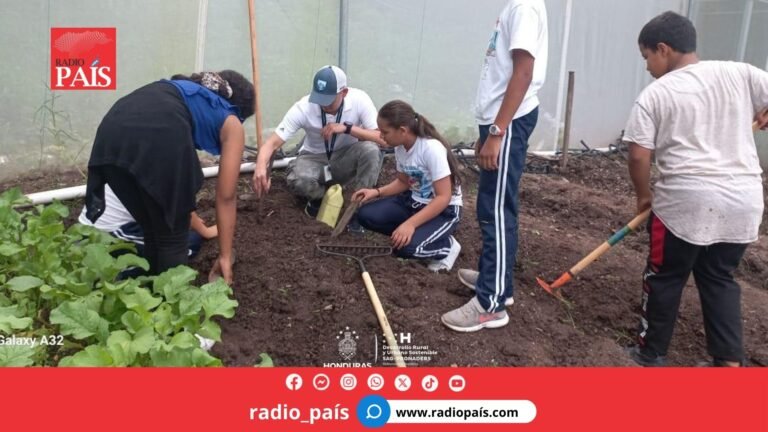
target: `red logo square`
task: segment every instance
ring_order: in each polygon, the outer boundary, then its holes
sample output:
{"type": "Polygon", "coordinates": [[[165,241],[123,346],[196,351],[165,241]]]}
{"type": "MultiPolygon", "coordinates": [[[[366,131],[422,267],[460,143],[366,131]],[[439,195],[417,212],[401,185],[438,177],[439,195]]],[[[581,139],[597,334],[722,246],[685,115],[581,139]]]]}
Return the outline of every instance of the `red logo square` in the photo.
{"type": "Polygon", "coordinates": [[[116,90],[116,28],[51,28],[51,66],[50,84],[51,90],[116,90]]]}

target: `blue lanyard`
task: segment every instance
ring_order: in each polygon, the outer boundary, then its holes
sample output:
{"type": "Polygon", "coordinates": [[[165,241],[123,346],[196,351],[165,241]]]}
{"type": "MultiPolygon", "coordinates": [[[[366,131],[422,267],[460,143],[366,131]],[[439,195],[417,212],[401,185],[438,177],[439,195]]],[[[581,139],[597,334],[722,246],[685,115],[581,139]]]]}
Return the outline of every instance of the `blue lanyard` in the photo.
{"type": "MultiPolygon", "coordinates": [[[[328,140],[324,140],[327,158],[330,162],[332,154],[334,150],[337,137],[338,134],[334,133],[330,142],[330,144],[328,140]]],[[[343,100],[339,108],[336,117],[336,123],[340,123],[341,118],[343,113],[344,103],[343,100]]],[[[327,125],[326,114],[321,108],[321,120],[323,128],[327,125]]]]}

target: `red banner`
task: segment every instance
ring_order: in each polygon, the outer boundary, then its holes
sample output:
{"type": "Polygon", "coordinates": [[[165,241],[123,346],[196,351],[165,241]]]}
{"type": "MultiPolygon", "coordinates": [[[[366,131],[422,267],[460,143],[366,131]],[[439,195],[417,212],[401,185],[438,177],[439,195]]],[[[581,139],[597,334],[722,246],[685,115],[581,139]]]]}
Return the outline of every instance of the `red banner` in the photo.
{"type": "Polygon", "coordinates": [[[50,74],[51,90],[116,90],[116,28],[51,28],[50,50],[51,54],[51,69],[50,74]]]}
{"type": "Polygon", "coordinates": [[[200,430],[223,431],[257,430],[272,431],[356,431],[379,427],[386,431],[479,430],[562,431],[566,430],[613,431],[723,430],[768,431],[768,371],[764,369],[573,369],[463,368],[369,369],[299,368],[159,369],[28,369],[0,369],[2,419],[3,430],[153,431],[200,430]]]}

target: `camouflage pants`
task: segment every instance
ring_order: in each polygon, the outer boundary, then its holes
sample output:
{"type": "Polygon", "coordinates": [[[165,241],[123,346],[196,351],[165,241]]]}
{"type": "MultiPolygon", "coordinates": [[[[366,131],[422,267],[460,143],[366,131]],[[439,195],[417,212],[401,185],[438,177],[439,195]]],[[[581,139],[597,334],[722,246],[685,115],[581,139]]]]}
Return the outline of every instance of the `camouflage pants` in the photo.
{"type": "Polygon", "coordinates": [[[383,156],[378,146],[372,142],[359,142],[333,152],[330,163],[325,153],[319,154],[302,153],[288,165],[287,183],[289,190],[295,195],[312,200],[322,199],[326,190],[326,186],[320,182],[324,166],[330,165],[333,183],[341,184],[346,192],[352,191],[362,188],[374,187],[377,183],[382,164],[383,156]]]}

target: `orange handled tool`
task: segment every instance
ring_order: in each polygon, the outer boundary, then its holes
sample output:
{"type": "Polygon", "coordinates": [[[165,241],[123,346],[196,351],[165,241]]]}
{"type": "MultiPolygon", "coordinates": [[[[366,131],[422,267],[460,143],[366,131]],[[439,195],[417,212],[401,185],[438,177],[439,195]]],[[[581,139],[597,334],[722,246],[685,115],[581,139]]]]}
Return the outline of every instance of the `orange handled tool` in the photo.
{"type": "MultiPolygon", "coordinates": [[[[538,284],[548,292],[562,300],[564,300],[560,292],[560,288],[571,280],[585,268],[605,253],[614,245],[623,239],[628,233],[633,231],[650,216],[651,208],[638,215],[624,227],[615,233],[606,241],[553,282],[549,284],[539,277],[537,280],[538,284]]],[[[752,126],[754,132],[758,130],[758,125],[755,121],[752,126]]]]}

